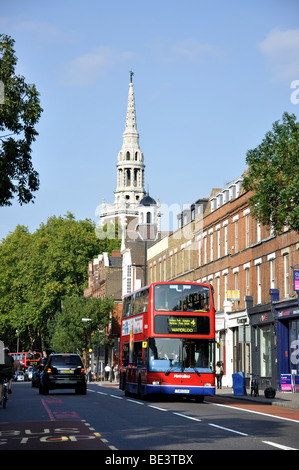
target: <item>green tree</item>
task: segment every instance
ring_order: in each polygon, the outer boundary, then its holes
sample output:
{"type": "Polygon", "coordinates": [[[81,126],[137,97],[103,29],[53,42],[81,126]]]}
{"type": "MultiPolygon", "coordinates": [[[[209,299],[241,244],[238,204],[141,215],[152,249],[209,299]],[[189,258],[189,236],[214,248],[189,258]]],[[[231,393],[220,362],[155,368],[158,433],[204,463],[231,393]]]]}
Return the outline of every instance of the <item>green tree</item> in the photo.
{"type": "Polygon", "coordinates": [[[20,335],[26,331],[26,342],[35,336],[31,322],[31,317],[26,315],[28,298],[27,298],[29,286],[27,281],[28,279],[28,259],[30,258],[31,246],[31,235],[26,227],[18,225],[14,232],[10,234],[4,239],[0,245],[0,338],[5,341],[5,345],[9,345],[13,348],[16,348],[16,329],[20,335]]]}
{"type": "Polygon", "coordinates": [[[282,122],[276,121],[273,125],[272,131],[268,132],[260,145],[254,149],[247,152],[246,161],[249,167],[247,175],[244,177],[243,186],[246,191],[253,191],[250,201],[253,216],[264,225],[271,226],[276,234],[280,233],[284,226],[288,226],[299,233],[299,124],[296,120],[295,115],[290,115],[284,112],[282,122]]]}
{"type": "Polygon", "coordinates": [[[66,352],[72,351],[82,353],[83,349],[89,349],[90,341],[93,349],[98,343],[103,344],[105,335],[105,327],[108,325],[110,312],[112,312],[114,307],[114,300],[105,298],[102,299],[98,298],[72,297],[74,298],[64,298],[61,312],[57,312],[50,326],[50,346],[56,352],[66,352]],[[90,322],[83,322],[84,317],[90,319],[90,322]]]}
{"type": "Polygon", "coordinates": [[[101,247],[103,252],[107,252],[110,256],[112,250],[119,250],[121,246],[121,242],[122,232],[121,225],[117,222],[115,223],[111,222],[104,225],[97,224],[95,230],[96,235],[99,240],[101,240],[101,247]]]}
{"type": "Polygon", "coordinates": [[[48,327],[48,322],[53,318],[57,311],[61,311],[62,304],[64,297],[78,297],[83,296],[85,287],[87,287],[87,272],[88,262],[99,253],[100,246],[95,234],[95,226],[90,220],[76,221],[73,214],[69,213],[64,217],[50,217],[46,224],[42,224],[31,237],[33,241],[31,255],[28,261],[30,275],[31,287],[27,300],[36,328],[40,333],[43,339],[47,341],[48,327]]]}
{"type": "Polygon", "coordinates": [[[24,77],[15,74],[15,67],[17,63],[14,47],[14,40],[9,36],[0,33],[0,84],[4,86],[3,101],[0,105],[0,138],[1,142],[0,151],[0,206],[12,205],[11,201],[16,195],[20,204],[29,203],[35,196],[32,194],[39,189],[39,175],[33,168],[31,156],[32,149],[32,145],[38,135],[38,133],[35,128],[43,111],[40,105],[39,95],[34,84],[27,84],[24,77]]]}
{"type": "Polygon", "coordinates": [[[46,341],[48,336],[48,323],[61,308],[62,301],[65,297],[82,296],[87,285],[87,267],[90,260],[99,253],[100,244],[95,235],[95,224],[88,220],[76,221],[71,213],[64,217],[52,217],[31,235],[26,227],[18,226],[15,231],[7,236],[0,245],[0,330],[4,336],[7,343],[13,341],[17,329],[19,333],[21,341],[25,347],[32,347],[37,340],[46,341]]]}
{"type": "MultiPolygon", "coordinates": [[[[20,343],[24,349],[36,347],[41,347],[45,349],[50,346],[50,341],[54,334],[52,320],[58,321],[60,314],[66,298],[82,298],[88,281],[88,262],[107,248],[107,241],[98,239],[95,232],[95,224],[89,220],[76,221],[73,214],[69,213],[63,217],[52,216],[33,233],[29,233],[28,228],[19,226],[0,243],[0,338],[15,349],[17,329],[20,337],[20,343]]],[[[55,332],[56,339],[59,332],[55,332]]]]}

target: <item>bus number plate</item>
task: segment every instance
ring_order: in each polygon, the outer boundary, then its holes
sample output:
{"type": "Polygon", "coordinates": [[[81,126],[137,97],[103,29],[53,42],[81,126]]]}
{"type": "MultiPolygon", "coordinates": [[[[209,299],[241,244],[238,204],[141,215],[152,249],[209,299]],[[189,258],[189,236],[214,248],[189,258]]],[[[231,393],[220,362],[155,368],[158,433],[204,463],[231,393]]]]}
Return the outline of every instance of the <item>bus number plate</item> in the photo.
{"type": "Polygon", "coordinates": [[[184,393],[182,394],[190,393],[190,390],[188,389],[175,389],[175,393],[184,393]]]}

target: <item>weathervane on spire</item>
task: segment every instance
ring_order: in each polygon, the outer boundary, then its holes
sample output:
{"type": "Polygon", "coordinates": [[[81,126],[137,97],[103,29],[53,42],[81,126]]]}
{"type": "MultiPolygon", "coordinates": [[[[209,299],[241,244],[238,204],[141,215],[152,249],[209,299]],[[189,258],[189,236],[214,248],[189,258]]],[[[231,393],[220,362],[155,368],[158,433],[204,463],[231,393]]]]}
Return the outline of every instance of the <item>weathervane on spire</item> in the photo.
{"type": "Polygon", "coordinates": [[[132,83],[132,79],[134,75],[134,73],[131,69],[130,72],[130,83],[132,83]]]}

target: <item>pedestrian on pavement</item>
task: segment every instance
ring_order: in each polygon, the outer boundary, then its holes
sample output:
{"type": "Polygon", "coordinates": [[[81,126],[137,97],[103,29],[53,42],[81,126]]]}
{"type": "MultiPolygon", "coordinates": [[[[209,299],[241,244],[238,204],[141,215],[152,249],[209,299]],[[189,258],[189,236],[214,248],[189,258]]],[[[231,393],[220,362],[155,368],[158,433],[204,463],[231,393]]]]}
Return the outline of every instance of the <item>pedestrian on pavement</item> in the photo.
{"type": "Polygon", "coordinates": [[[117,383],[118,381],[118,366],[117,364],[114,368],[114,378],[117,383]]]}
{"type": "Polygon", "coordinates": [[[222,383],[223,369],[222,364],[219,360],[216,364],[215,377],[216,375],[217,383],[217,389],[221,389],[222,387],[222,383]]]}
{"type": "Polygon", "coordinates": [[[114,379],[114,367],[112,364],[110,375],[110,381],[111,383],[114,379]]]}
{"type": "Polygon", "coordinates": [[[90,366],[87,370],[87,374],[89,382],[92,382],[92,375],[91,368],[90,366]]]}
{"type": "Polygon", "coordinates": [[[96,363],[94,363],[93,372],[93,377],[94,381],[97,381],[98,380],[97,375],[97,368],[96,363]]]}
{"type": "Polygon", "coordinates": [[[109,380],[109,376],[111,369],[108,363],[107,363],[105,367],[105,380],[107,381],[109,380]]]}

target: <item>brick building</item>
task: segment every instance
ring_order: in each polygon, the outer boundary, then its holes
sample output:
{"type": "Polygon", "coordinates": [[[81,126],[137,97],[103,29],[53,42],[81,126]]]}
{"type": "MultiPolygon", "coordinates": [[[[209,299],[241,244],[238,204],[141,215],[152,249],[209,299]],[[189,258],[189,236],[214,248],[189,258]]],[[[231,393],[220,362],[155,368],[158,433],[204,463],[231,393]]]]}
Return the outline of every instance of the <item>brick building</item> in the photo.
{"type": "Polygon", "coordinates": [[[153,282],[165,281],[178,279],[182,281],[189,280],[194,280],[195,263],[194,248],[194,239],[196,220],[201,220],[208,204],[209,200],[208,198],[198,200],[187,209],[183,211],[177,216],[179,228],[175,231],[168,234],[159,234],[159,240],[153,246],[149,248],[147,253],[148,281],[153,282]]]}
{"type": "MultiPolygon", "coordinates": [[[[120,323],[122,311],[122,261],[121,252],[117,250],[113,250],[110,257],[105,251],[88,264],[88,286],[84,291],[84,297],[96,297],[101,298],[108,297],[113,297],[115,301],[115,308],[111,315],[110,322],[106,333],[108,339],[117,341],[120,331],[120,323]]],[[[106,347],[106,350],[102,347],[97,356],[92,358],[92,363],[98,364],[98,369],[102,374],[104,363],[117,364],[118,359],[115,355],[115,348],[111,348],[106,347]]]]}
{"type": "Polygon", "coordinates": [[[110,257],[106,252],[99,255],[93,261],[89,262],[88,271],[88,287],[84,292],[84,297],[100,297],[100,298],[113,296],[117,301],[121,301],[122,296],[121,289],[122,265],[122,260],[120,251],[116,250],[113,250],[110,257]]]}
{"type": "MultiPolygon", "coordinates": [[[[259,224],[251,215],[249,204],[250,193],[245,192],[242,188],[242,176],[220,190],[214,189],[207,203],[201,199],[196,210],[190,210],[191,216],[173,233],[148,250],[148,269],[150,281],[181,280],[191,280],[213,284],[214,290],[214,298],[216,309],[216,319],[217,359],[223,361],[225,374],[222,384],[232,386],[232,373],[243,371],[248,382],[251,374],[258,375],[262,386],[271,384],[276,387],[280,387],[280,373],[298,373],[298,364],[291,362],[291,357],[299,339],[299,312],[297,296],[293,290],[292,267],[299,264],[299,234],[287,229],[278,236],[274,236],[270,229],[259,224]]],[[[179,220],[183,221],[183,214],[179,214],[179,220]]]]}

